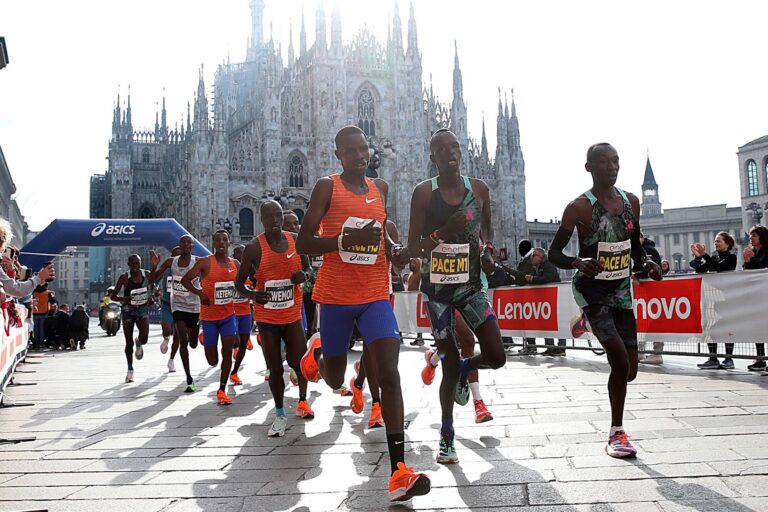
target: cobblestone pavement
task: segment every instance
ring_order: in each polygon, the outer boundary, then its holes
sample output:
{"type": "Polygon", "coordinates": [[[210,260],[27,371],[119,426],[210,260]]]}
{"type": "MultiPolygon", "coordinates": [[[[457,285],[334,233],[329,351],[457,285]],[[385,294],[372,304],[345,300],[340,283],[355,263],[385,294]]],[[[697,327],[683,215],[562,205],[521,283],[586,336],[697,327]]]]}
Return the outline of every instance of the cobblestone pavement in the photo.
{"type": "Polygon", "coordinates": [[[437,383],[425,388],[419,377],[425,348],[403,347],[400,364],[407,416],[408,464],[429,473],[434,485],[431,494],[394,507],[385,500],[389,468],[384,431],[365,429],[370,403],[362,416],[351,413],[348,399],[332,393],[322,382],[309,387],[316,420],[305,422],[293,416],[298,389],[288,386],[289,429],[282,439],[265,437],[274,409],[264,377],[264,361],[258,350],[248,353],[240,375],[245,384],[233,391],[234,405],[223,408],[213,403],[219,372],[208,368],[199,347],[191,353],[199,392],[183,395],[183,371],[170,375],[159,349],[159,332],[154,328],[144,359],[136,363],[136,383],[126,385],[122,337],[108,338],[94,328],[86,351],[34,353],[16,376],[16,382],[37,385],[8,387],[8,397],[35,405],[0,410],[0,437],[36,436],[34,441],[0,445],[0,511],[31,510],[133,512],[153,511],[416,510],[655,511],[768,511],[768,379],[742,370],[705,372],[695,369],[696,359],[672,358],[662,367],[644,368],[629,390],[625,425],[640,452],[636,460],[614,460],[603,452],[609,420],[605,358],[571,350],[566,358],[510,356],[504,370],[481,372],[482,390],[495,420],[476,426],[471,406],[457,409],[457,450],[462,463],[444,468],[434,463],[440,417],[437,383]]]}

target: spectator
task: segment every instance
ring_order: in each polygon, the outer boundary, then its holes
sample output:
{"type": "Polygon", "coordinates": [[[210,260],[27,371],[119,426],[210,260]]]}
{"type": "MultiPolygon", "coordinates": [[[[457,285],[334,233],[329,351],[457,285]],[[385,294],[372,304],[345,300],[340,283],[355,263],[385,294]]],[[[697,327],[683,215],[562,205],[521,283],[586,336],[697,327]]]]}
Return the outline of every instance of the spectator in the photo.
{"type": "MultiPolygon", "coordinates": [[[[731,271],[736,269],[737,263],[737,256],[731,252],[735,244],[735,240],[729,233],[722,231],[716,235],[714,242],[715,253],[710,256],[703,244],[699,243],[692,244],[690,248],[694,258],[689,264],[697,273],[731,271]]],[[[697,365],[701,369],[734,369],[734,363],[732,357],[726,357],[721,364],[715,355],[717,351],[717,343],[708,343],[710,354],[709,360],[697,365]]],[[[734,343],[725,343],[726,355],[733,355],[734,343]]]]}
{"type": "MultiPolygon", "coordinates": [[[[759,269],[768,268],[768,228],[761,225],[755,225],[749,230],[750,240],[750,244],[743,250],[744,269],[759,269]]],[[[756,343],[757,360],[746,368],[751,371],[766,370],[765,351],[764,343],[756,343]]]]}
{"type": "Polygon", "coordinates": [[[68,336],[70,345],[73,350],[77,348],[79,342],[79,349],[85,349],[85,343],[89,336],[89,318],[84,305],[77,305],[69,318],[68,331],[68,336]]]}
{"type": "Polygon", "coordinates": [[[666,275],[670,273],[671,269],[669,261],[666,259],[662,259],[661,261],[661,265],[662,275],[666,275]]]}
{"type": "MultiPolygon", "coordinates": [[[[650,259],[660,267],[663,262],[659,253],[655,247],[655,242],[641,232],[640,237],[641,245],[650,259]]],[[[647,364],[663,364],[663,359],[661,353],[663,349],[664,342],[653,342],[653,354],[643,354],[637,362],[647,364]]],[[[633,270],[634,277],[638,279],[646,279],[649,277],[647,271],[642,266],[636,265],[633,270]]],[[[644,351],[648,345],[646,341],[639,343],[639,350],[644,351]]]]}
{"type": "MultiPolygon", "coordinates": [[[[514,278],[517,285],[526,285],[525,275],[532,274],[534,270],[532,262],[533,248],[531,242],[524,238],[518,245],[518,251],[521,259],[517,266],[516,272],[510,272],[514,278]]],[[[524,346],[517,352],[522,355],[533,355],[538,354],[535,344],[535,338],[524,338],[524,346]]],[[[510,271],[511,269],[505,267],[505,270],[510,271]]]]}
{"type": "Polygon", "coordinates": [[[69,343],[69,326],[70,316],[68,304],[62,304],[57,310],[54,315],[53,332],[53,340],[56,349],[65,348],[69,343]]]}
{"type": "Polygon", "coordinates": [[[50,308],[52,293],[48,289],[47,284],[36,288],[33,294],[33,349],[38,350],[42,350],[45,340],[44,323],[45,319],[48,315],[50,308]]]}
{"type": "Polygon", "coordinates": [[[42,268],[38,274],[25,281],[19,281],[15,278],[16,272],[11,258],[12,254],[5,251],[12,238],[12,230],[10,224],[7,220],[0,218],[0,251],[3,255],[3,263],[0,267],[0,282],[3,293],[8,296],[15,297],[23,297],[32,293],[36,287],[54,278],[55,276],[53,266],[50,264],[42,268]],[[8,275],[9,271],[13,275],[8,275]]]}
{"type": "MultiPolygon", "coordinates": [[[[546,253],[542,248],[538,247],[532,250],[531,261],[533,268],[533,273],[524,276],[526,283],[536,285],[560,282],[560,277],[558,269],[552,263],[548,261],[546,253]]],[[[565,356],[566,339],[559,339],[557,348],[554,347],[554,338],[545,338],[545,344],[551,346],[544,351],[542,355],[551,356],[565,356]]]]}

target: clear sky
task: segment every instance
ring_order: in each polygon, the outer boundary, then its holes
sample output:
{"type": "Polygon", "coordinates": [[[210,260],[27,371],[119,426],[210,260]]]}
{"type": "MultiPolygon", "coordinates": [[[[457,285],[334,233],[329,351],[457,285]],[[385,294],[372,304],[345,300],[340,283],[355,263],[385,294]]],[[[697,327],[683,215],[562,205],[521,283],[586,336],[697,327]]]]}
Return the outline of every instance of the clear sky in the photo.
{"type": "MultiPolygon", "coordinates": [[[[528,219],[559,217],[567,201],[591,185],[583,166],[586,148],[593,142],[609,141],[619,150],[622,167],[618,186],[639,193],[648,150],[664,208],[719,203],[738,205],[740,199],[736,150],[740,145],[768,133],[768,68],[765,55],[768,2],[747,0],[737,2],[648,0],[641,2],[592,1],[414,0],[426,84],[431,73],[436,94],[444,101],[451,100],[454,38],[458,43],[471,135],[479,139],[483,112],[490,146],[494,150],[498,89],[514,89],[526,166],[528,219]]],[[[32,230],[43,229],[54,217],[83,218],[88,216],[89,175],[105,172],[112,111],[119,86],[124,100],[131,84],[134,128],[154,127],[156,105],[165,89],[170,125],[180,121],[196,88],[199,65],[204,63],[206,86],[212,85],[215,66],[230,57],[233,62],[243,59],[250,30],[249,0],[0,1],[0,34],[6,37],[11,63],[0,72],[0,142],[18,190],[16,196],[32,230]]],[[[344,40],[349,42],[365,23],[385,42],[394,0],[340,0],[344,40]]],[[[289,21],[293,20],[294,45],[297,52],[302,4],[301,0],[266,0],[266,35],[272,22],[274,37],[287,55],[289,21]]],[[[314,42],[316,0],[303,0],[309,47],[314,42]]],[[[408,2],[400,0],[402,23],[407,28],[408,2]]],[[[325,1],[329,29],[333,1],[325,1]]]]}

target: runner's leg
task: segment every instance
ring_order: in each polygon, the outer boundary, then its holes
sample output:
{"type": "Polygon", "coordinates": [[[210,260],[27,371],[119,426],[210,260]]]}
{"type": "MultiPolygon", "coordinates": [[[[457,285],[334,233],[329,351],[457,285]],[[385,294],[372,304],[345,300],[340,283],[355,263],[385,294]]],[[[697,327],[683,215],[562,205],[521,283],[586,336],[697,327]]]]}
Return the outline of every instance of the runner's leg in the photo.
{"type": "Polygon", "coordinates": [[[193,380],[191,374],[188,349],[190,332],[185,321],[182,320],[175,322],[175,336],[179,341],[179,350],[180,356],[186,377],[187,385],[192,384],[193,380]]]}
{"type": "Polygon", "coordinates": [[[128,367],[128,370],[133,370],[133,354],[134,344],[133,337],[134,321],[130,320],[123,319],[122,324],[125,340],[125,349],[124,349],[128,367]]]}
{"type": "Polygon", "coordinates": [[[285,382],[283,375],[283,367],[280,346],[281,337],[279,329],[265,328],[263,323],[259,325],[259,331],[261,335],[262,347],[266,364],[270,372],[269,387],[273,397],[277,411],[276,415],[283,415],[285,382]]]}

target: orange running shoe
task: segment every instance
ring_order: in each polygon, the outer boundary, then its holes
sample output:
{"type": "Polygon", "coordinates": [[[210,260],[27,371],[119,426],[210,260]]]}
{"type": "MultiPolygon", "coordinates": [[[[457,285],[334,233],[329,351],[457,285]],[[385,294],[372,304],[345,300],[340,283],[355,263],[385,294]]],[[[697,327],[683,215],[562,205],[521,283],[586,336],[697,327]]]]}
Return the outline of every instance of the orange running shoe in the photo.
{"type": "Polygon", "coordinates": [[[306,400],[301,400],[303,401],[299,401],[296,411],[297,416],[303,419],[313,419],[315,416],[313,411],[310,406],[306,400]]]}
{"type": "Polygon", "coordinates": [[[422,382],[426,385],[431,385],[434,379],[436,371],[436,367],[432,366],[431,362],[431,358],[434,353],[432,350],[428,350],[425,355],[426,364],[421,373],[422,382]]]}
{"type": "Polygon", "coordinates": [[[372,403],[370,418],[368,422],[368,429],[378,428],[382,428],[386,426],[382,417],[380,403],[372,403]]]}
{"type": "Polygon", "coordinates": [[[364,401],[363,392],[362,388],[358,389],[355,385],[355,377],[352,377],[350,381],[350,387],[353,396],[351,401],[350,406],[352,410],[355,414],[359,414],[363,411],[364,407],[364,401]]]}
{"type": "Polygon", "coordinates": [[[305,379],[310,382],[317,382],[320,378],[319,368],[314,355],[315,350],[321,347],[321,342],[319,334],[318,332],[310,338],[308,350],[302,358],[300,364],[301,371],[305,379]]]}
{"type": "Polygon", "coordinates": [[[233,403],[231,398],[223,391],[219,390],[216,395],[217,399],[219,405],[229,405],[233,403]]]}
{"type": "Polygon", "coordinates": [[[242,381],[237,374],[238,373],[232,373],[229,378],[231,383],[234,385],[242,385],[242,381]]]}
{"type": "Polygon", "coordinates": [[[254,346],[252,341],[250,337],[249,338],[247,344],[247,350],[253,350],[254,346]]]}
{"type": "Polygon", "coordinates": [[[482,423],[493,420],[493,417],[482,400],[474,400],[475,416],[475,423],[482,423]]]}
{"type": "Polygon", "coordinates": [[[204,336],[202,332],[200,332],[198,338],[199,343],[202,345],[204,345],[204,336]]]}
{"type": "Polygon", "coordinates": [[[389,482],[389,501],[405,501],[410,499],[414,496],[426,495],[430,492],[431,486],[430,478],[422,473],[414,473],[413,468],[407,467],[403,462],[397,462],[397,469],[392,475],[389,482]]]}

